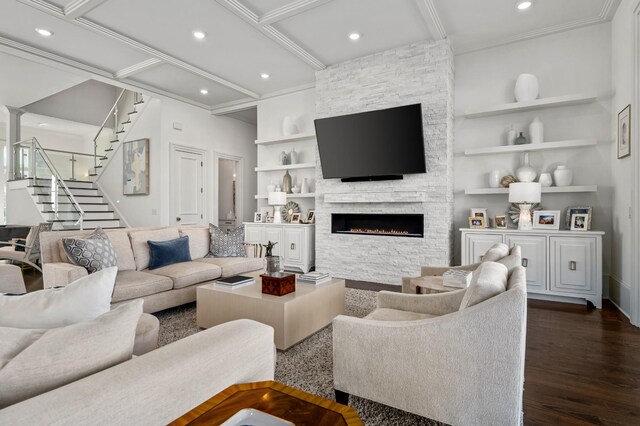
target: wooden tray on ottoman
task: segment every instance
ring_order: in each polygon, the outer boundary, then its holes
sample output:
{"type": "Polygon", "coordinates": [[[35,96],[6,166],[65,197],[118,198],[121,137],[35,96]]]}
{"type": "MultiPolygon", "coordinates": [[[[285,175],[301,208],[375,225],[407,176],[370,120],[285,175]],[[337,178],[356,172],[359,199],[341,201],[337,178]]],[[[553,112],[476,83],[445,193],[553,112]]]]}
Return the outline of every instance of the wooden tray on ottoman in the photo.
{"type": "Polygon", "coordinates": [[[264,274],[260,275],[262,280],[262,293],[278,296],[283,296],[290,293],[295,292],[295,287],[296,279],[295,274],[281,273],[274,273],[272,274],[264,274]]]}

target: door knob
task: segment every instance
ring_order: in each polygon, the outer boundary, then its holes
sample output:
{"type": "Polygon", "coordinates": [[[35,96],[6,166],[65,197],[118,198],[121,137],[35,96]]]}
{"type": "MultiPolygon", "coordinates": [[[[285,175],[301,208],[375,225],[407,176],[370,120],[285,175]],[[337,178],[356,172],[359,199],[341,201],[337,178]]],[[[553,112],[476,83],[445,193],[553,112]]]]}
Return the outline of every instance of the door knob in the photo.
{"type": "Polygon", "coordinates": [[[181,217],[176,217],[176,221],[179,221],[177,222],[181,221],[181,217]]]}

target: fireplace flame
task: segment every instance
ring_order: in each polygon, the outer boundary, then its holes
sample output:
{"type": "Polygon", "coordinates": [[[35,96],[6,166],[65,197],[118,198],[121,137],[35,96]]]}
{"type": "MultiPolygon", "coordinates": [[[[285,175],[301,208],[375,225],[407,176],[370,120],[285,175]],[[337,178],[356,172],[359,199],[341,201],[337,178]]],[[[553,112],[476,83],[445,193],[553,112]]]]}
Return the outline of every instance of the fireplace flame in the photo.
{"type": "Polygon", "coordinates": [[[351,227],[350,232],[356,233],[379,234],[409,234],[409,232],[405,230],[396,230],[394,229],[390,230],[380,229],[358,228],[352,228],[351,227]]]}

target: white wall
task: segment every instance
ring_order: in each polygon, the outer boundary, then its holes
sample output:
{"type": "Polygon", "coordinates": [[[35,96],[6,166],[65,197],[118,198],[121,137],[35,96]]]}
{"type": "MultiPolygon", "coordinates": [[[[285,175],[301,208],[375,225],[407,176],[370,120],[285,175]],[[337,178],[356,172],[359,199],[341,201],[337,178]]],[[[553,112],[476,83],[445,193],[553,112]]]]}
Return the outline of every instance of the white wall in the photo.
{"type": "MultiPolygon", "coordinates": [[[[512,175],[520,165],[520,157],[513,154],[490,156],[464,157],[463,151],[468,148],[506,145],[505,135],[511,123],[528,134],[528,124],[538,115],[545,126],[545,141],[552,141],[582,138],[597,138],[598,147],[585,149],[546,151],[531,154],[530,159],[533,167],[539,171],[550,172],[559,164],[566,164],[574,173],[574,184],[598,184],[598,192],[590,194],[543,194],[542,204],[545,209],[565,211],[568,206],[593,205],[593,228],[607,232],[604,241],[604,273],[609,273],[611,262],[611,232],[613,188],[610,175],[612,152],[611,127],[611,25],[607,23],[520,42],[455,57],[455,104],[456,112],[455,135],[455,228],[467,227],[467,218],[471,207],[488,207],[490,216],[506,213],[508,204],[506,195],[464,196],[464,188],[488,187],[488,173],[497,167],[512,175]],[[513,90],[517,76],[525,72],[537,75],[540,85],[540,98],[579,93],[592,93],[598,96],[597,102],[585,105],[557,108],[475,119],[463,118],[465,110],[475,107],[514,102],[513,90]]],[[[455,247],[456,261],[460,260],[460,233],[456,231],[455,247]]]]}
{"type": "Polygon", "coordinates": [[[212,116],[208,111],[172,100],[152,99],[140,116],[127,140],[150,138],[150,194],[145,196],[122,196],[122,154],[120,148],[99,181],[105,193],[113,200],[131,226],[163,226],[177,224],[171,215],[170,182],[170,161],[171,145],[174,144],[206,150],[205,191],[206,203],[204,221],[214,223],[218,222],[218,210],[215,198],[215,185],[217,170],[214,160],[215,152],[242,157],[244,161],[243,175],[239,177],[239,184],[242,188],[244,211],[244,220],[252,220],[255,204],[256,179],[254,169],[256,165],[256,152],[254,142],[256,135],[256,127],[231,118],[212,116]],[[182,130],[173,129],[173,122],[182,123],[182,130]]]}
{"type": "MultiPolygon", "coordinates": [[[[634,257],[631,252],[631,223],[630,219],[631,197],[631,181],[633,177],[632,156],[617,160],[617,150],[615,145],[611,151],[611,160],[612,164],[611,173],[613,190],[612,199],[612,238],[611,251],[612,261],[610,271],[610,299],[624,312],[629,316],[631,307],[632,265],[634,257]]],[[[632,103],[633,83],[633,12],[639,0],[623,0],[620,4],[615,16],[611,24],[612,44],[612,81],[613,95],[611,113],[611,137],[613,141],[617,141],[617,114],[628,105],[632,103]]],[[[632,123],[632,131],[637,131],[637,123],[632,123]]],[[[638,107],[632,104],[632,112],[638,107]]]]}

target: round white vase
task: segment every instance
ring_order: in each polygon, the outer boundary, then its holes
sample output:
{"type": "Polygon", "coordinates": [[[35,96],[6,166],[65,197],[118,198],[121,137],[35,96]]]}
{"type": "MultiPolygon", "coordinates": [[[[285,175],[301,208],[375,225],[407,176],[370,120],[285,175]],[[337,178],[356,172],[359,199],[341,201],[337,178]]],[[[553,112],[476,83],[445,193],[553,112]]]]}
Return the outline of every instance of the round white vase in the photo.
{"type": "Polygon", "coordinates": [[[289,116],[285,116],[283,120],[282,129],[282,131],[284,136],[289,136],[298,133],[298,129],[292,118],[289,116]]]}
{"type": "Polygon", "coordinates": [[[559,165],[553,173],[553,175],[556,186],[570,186],[572,182],[573,174],[571,170],[567,169],[565,165],[559,165]]]}
{"type": "Polygon", "coordinates": [[[496,169],[496,170],[491,171],[489,175],[489,186],[492,188],[499,188],[501,184],[502,173],[501,170],[496,169]]]}
{"type": "Polygon", "coordinates": [[[530,166],[529,161],[529,154],[525,152],[524,157],[523,165],[516,170],[516,176],[519,182],[534,182],[537,176],[537,172],[534,168],[530,166]]]}
{"type": "Polygon", "coordinates": [[[304,178],[302,183],[301,186],[301,193],[304,194],[309,193],[309,183],[307,178],[304,178]]]}
{"type": "Polygon", "coordinates": [[[539,183],[540,183],[542,187],[548,187],[552,186],[553,183],[552,178],[550,173],[541,173],[539,179],[539,183]]]}
{"type": "Polygon", "coordinates": [[[542,143],[544,139],[544,126],[538,117],[535,117],[531,124],[529,126],[529,132],[530,142],[535,144],[536,143],[542,143]]]}
{"type": "Polygon", "coordinates": [[[538,81],[535,75],[529,74],[520,74],[517,79],[514,92],[515,96],[515,99],[519,102],[531,101],[537,99],[539,92],[539,88],[538,81]]]}

